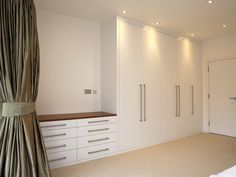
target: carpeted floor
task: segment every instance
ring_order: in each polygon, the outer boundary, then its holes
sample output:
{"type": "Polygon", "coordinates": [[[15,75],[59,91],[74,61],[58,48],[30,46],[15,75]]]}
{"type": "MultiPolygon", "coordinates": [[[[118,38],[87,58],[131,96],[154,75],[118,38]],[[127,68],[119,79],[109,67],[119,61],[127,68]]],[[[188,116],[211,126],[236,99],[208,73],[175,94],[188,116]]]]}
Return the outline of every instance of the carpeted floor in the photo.
{"type": "Polygon", "coordinates": [[[189,137],[183,139],[161,144],[147,148],[130,152],[115,156],[92,161],[81,164],[60,168],[52,170],[52,177],[209,177],[209,175],[218,173],[236,164],[236,138],[227,137],[218,135],[208,134],[201,134],[189,137]]]}

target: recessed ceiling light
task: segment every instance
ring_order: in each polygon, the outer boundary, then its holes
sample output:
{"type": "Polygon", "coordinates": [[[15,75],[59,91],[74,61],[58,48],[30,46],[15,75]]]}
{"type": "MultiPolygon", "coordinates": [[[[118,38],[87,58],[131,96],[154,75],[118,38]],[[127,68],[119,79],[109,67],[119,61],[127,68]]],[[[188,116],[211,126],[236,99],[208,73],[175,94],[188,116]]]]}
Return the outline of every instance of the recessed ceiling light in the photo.
{"type": "Polygon", "coordinates": [[[228,26],[224,24],[224,25],[221,26],[224,28],[226,28],[228,26]]]}
{"type": "Polygon", "coordinates": [[[156,22],[156,25],[159,25],[160,23],[161,22],[156,22]]]}
{"type": "Polygon", "coordinates": [[[194,37],[194,33],[191,33],[191,36],[194,37]]]}
{"type": "Polygon", "coordinates": [[[212,0],[208,0],[208,4],[212,4],[214,2],[212,0]]]}
{"type": "Polygon", "coordinates": [[[125,14],[128,12],[125,10],[123,10],[122,13],[125,14]]]}

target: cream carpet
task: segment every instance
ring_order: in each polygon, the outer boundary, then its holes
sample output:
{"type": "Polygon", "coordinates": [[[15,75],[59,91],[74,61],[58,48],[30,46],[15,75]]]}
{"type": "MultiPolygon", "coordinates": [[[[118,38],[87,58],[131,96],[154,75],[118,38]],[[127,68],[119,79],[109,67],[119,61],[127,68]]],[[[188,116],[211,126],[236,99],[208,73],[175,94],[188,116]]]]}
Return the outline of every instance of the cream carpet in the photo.
{"type": "Polygon", "coordinates": [[[197,135],[174,141],[158,145],[143,149],[130,152],[115,156],[92,161],[76,165],[56,169],[52,170],[52,177],[208,177],[212,174],[215,174],[228,168],[236,164],[236,138],[227,137],[218,135],[208,134],[201,134],[197,135]]]}

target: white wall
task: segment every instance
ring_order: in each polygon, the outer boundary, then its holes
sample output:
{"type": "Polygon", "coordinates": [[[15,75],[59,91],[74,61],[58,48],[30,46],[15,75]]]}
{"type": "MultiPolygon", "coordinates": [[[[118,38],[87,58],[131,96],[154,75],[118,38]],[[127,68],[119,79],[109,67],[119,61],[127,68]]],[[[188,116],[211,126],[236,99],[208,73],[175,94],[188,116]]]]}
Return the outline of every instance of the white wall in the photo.
{"type": "Polygon", "coordinates": [[[209,115],[208,108],[208,82],[208,72],[207,70],[208,66],[208,62],[211,61],[218,60],[227,59],[231,58],[236,57],[236,33],[234,34],[233,34],[208,40],[203,42],[203,67],[204,95],[204,105],[203,103],[204,109],[204,131],[207,132],[208,132],[208,124],[207,126],[208,118],[208,113],[209,115]]]}
{"type": "Polygon", "coordinates": [[[102,24],[101,35],[102,33],[102,53],[101,66],[102,64],[101,77],[101,107],[103,111],[117,113],[117,100],[118,102],[117,95],[117,43],[117,23],[115,18],[114,20],[110,20],[102,24]]]}
{"type": "Polygon", "coordinates": [[[100,24],[95,23],[82,20],[81,19],[45,11],[39,10],[37,12],[38,27],[40,46],[41,61],[39,93],[37,103],[37,109],[39,114],[60,113],[82,112],[99,111],[100,109],[100,68],[101,58],[100,54],[101,46],[101,30],[100,24]],[[97,94],[87,95],[84,94],[84,88],[97,89],[97,94]]]}

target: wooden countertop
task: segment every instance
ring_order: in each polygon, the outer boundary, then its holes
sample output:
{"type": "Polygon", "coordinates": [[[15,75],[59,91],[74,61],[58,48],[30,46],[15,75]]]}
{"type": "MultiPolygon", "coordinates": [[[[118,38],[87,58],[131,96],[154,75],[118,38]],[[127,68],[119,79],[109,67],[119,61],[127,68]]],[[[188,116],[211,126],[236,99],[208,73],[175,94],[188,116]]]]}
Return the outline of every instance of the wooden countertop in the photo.
{"type": "Polygon", "coordinates": [[[56,114],[42,115],[38,115],[38,119],[40,122],[53,121],[68,120],[77,119],[94,118],[105,117],[116,116],[116,114],[104,112],[88,112],[84,113],[78,113],[62,114],[56,114]]]}

